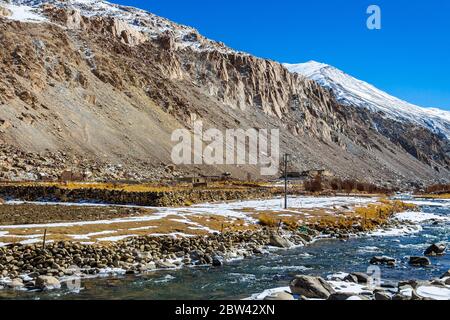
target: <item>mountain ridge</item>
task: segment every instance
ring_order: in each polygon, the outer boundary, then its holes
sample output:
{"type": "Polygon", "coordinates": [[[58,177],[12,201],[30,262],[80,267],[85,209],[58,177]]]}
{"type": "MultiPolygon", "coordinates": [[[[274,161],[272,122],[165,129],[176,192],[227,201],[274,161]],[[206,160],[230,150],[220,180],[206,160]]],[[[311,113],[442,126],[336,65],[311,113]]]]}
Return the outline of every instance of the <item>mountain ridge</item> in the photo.
{"type": "Polygon", "coordinates": [[[171,132],[182,127],[192,131],[192,114],[204,121],[205,128],[262,128],[279,128],[281,152],[293,154],[289,169],[293,171],[325,169],[342,178],[350,178],[388,186],[406,185],[416,187],[421,185],[450,180],[448,142],[421,126],[404,124],[365,109],[340,104],[334,95],[314,81],[290,72],[279,63],[233,50],[218,42],[207,39],[191,28],[182,26],[138,9],[120,7],[111,14],[110,3],[102,9],[104,2],[86,0],[73,2],[18,0],[11,3],[33,6],[23,10],[43,17],[45,21],[18,20],[0,16],[0,39],[4,45],[0,49],[0,69],[4,75],[0,82],[0,165],[4,168],[0,173],[0,178],[10,180],[54,179],[65,170],[79,171],[91,180],[141,180],[170,179],[187,175],[216,175],[229,171],[237,178],[260,177],[256,166],[171,166],[171,132]]]}

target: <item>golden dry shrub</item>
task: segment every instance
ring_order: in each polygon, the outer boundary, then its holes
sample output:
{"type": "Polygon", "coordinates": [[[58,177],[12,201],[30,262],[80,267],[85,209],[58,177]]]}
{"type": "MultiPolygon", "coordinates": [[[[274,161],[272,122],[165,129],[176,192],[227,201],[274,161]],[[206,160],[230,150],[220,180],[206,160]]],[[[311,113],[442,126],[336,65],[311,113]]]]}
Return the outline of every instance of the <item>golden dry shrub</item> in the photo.
{"type": "Polygon", "coordinates": [[[261,214],[258,219],[261,226],[264,226],[272,228],[276,227],[279,225],[279,221],[268,215],[264,214],[261,214]]]}

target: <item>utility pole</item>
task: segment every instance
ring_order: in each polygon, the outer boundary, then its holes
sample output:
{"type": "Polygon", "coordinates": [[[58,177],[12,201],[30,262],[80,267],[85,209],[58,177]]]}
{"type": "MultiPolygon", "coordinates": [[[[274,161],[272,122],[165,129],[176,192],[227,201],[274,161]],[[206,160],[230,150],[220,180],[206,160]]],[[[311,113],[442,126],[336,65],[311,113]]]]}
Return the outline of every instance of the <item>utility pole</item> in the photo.
{"type": "Polygon", "coordinates": [[[288,181],[287,166],[289,159],[290,154],[285,154],[284,157],[284,166],[285,190],[285,194],[284,209],[287,209],[288,207],[288,181]]]}

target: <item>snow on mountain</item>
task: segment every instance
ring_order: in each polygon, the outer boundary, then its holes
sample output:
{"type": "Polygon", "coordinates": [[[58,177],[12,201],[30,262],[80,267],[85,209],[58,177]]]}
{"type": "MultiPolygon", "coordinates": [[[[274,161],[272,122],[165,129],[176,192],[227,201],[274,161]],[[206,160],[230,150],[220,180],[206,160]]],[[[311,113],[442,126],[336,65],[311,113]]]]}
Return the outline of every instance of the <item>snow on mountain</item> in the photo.
{"type": "Polygon", "coordinates": [[[23,5],[15,5],[8,3],[7,3],[0,1],[0,5],[1,5],[8,10],[10,15],[6,17],[12,20],[28,22],[39,22],[46,21],[45,17],[36,13],[35,11],[36,10],[31,7],[23,5]]]}
{"type": "Polygon", "coordinates": [[[363,81],[357,79],[332,66],[314,61],[297,64],[283,64],[290,72],[300,74],[310,79],[317,81],[319,84],[333,92],[339,102],[345,105],[349,105],[366,108],[374,112],[381,112],[386,117],[400,121],[405,121],[418,124],[433,131],[435,133],[446,137],[450,140],[450,112],[433,108],[423,108],[409,103],[392,96],[363,81]]]}
{"type": "Polygon", "coordinates": [[[210,40],[200,35],[196,29],[175,23],[167,19],[155,15],[149,12],[137,8],[120,5],[100,0],[68,0],[64,1],[58,0],[0,0],[0,5],[13,11],[13,15],[6,18],[28,22],[41,22],[47,20],[43,12],[43,6],[48,5],[79,10],[82,16],[89,17],[111,17],[126,22],[133,28],[145,34],[150,38],[154,39],[166,32],[170,33],[179,48],[184,48],[188,47],[200,51],[205,51],[216,50],[224,53],[235,52],[222,43],[210,40]]]}

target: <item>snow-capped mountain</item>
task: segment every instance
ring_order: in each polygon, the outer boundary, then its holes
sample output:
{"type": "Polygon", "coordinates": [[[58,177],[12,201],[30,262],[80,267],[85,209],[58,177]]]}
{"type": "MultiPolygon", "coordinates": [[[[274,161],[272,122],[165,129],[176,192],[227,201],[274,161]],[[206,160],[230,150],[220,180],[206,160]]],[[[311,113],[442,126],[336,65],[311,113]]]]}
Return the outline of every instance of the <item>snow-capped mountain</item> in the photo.
{"type": "Polygon", "coordinates": [[[368,83],[357,79],[332,66],[314,61],[297,64],[283,64],[290,72],[300,74],[310,79],[317,81],[319,84],[333,92],[339,102],[345,105],[351,105],[366,108],[374,112],[380,112],[386,117],[400,121],[412,122],[418,124],[431,130],[435,133],[446,137],[450,140],[450,112],[433,108],[424,108],[409,103],[392,96],[380,90],[368,83]]]}

